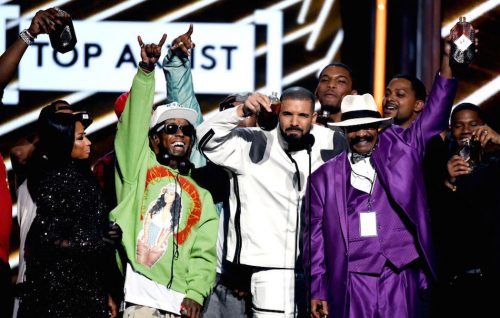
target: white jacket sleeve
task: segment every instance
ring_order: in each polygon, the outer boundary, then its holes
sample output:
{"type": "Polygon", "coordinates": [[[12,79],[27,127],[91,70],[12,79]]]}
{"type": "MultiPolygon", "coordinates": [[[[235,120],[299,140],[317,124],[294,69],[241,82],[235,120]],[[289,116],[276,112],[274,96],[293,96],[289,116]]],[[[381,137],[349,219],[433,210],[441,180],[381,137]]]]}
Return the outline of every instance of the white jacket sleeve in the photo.
{"type": "Polygon", "coordinates": [[[255,128],[237,128],[238,123],[242,118],[237,115],[236,108],[231,108],[216,114],[209,119],[204,121],[201,125],[197,127],[197,138],[199,143],[200,151],[211,161],[216,164],[227,168],[237,173],[244,171],[245,167],[249,160],[249,150],[253,141],[256,130],[255,128]]]}

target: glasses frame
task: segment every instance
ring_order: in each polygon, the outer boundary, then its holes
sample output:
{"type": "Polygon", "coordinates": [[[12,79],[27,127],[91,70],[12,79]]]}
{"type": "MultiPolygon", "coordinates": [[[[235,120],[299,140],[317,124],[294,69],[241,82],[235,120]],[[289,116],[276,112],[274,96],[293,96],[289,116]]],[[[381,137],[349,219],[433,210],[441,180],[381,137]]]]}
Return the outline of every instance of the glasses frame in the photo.
{"type": "Polygon", "coordinates": [[[194,133],[194,128],[191,124],[185,125],[180,125],[173,123],[168,123],[164,124],[163,123],[163,128],[161,130],[167,134],[170,135],[174,135],[180,130],[181,130],[184,136],[193,137],[194,133]]]}

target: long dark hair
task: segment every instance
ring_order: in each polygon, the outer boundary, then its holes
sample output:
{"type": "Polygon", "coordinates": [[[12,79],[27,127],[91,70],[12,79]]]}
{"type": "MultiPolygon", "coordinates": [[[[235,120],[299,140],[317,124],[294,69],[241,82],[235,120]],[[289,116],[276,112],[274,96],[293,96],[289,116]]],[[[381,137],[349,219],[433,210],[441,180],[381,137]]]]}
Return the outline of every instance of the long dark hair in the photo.
{"type": "Polygon", "coordinates": [[[42,155],[50,162],[63,163],[71,160],[71,153],[73,148],[75,136],[75,128],[77,119],[72,113],[49,113],[39,123],[39,143],[37,147],[42,155]]]}
{"type": "MultiPolygon", "coordinates": [[[[28,163],[28,188],[32,197],[35,199],[39,182],[43,175],[54,168],[70,163],[72,161],[71,154],[75,139],[75,129],[76,123],[80,118],[71,113],[55,113],[47,112],[39,117],[38,124],[39,141],[33,154],[28,163]]],[[[88,161],[83,165],[88,166],[88,161]]]]}
{"type": "MultiPolygon", "coordinates": [[[[171,207],[169,212],[171,215],[171,223],[170,225],[172,230],[175,230],[175,227],[178,226],[180,218],[180,213],[182,201],[181,197],[177,191],[175,193],[174,200],[171,207]]],[[[149,209],[147,213],[151,213],[151,216],[155,214],[160,213],[166,205],[165,199],[166,191],[157,198],[153,206],[149,209]]]]}

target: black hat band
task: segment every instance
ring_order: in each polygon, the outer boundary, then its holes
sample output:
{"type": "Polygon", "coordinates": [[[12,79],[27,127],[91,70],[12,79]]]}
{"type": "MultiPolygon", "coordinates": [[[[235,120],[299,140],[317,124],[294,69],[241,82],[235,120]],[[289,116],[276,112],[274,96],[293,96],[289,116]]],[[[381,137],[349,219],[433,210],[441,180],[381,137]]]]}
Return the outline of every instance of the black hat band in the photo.
{"type": "Polygon", "coordinates": [[[343,121],[351,119],[362,118],[381,118],[381,114],[377,111],[365,110],[359,110],[357,111],[351,111],[344,113],[342,113],[341,120],[343,121]]]}

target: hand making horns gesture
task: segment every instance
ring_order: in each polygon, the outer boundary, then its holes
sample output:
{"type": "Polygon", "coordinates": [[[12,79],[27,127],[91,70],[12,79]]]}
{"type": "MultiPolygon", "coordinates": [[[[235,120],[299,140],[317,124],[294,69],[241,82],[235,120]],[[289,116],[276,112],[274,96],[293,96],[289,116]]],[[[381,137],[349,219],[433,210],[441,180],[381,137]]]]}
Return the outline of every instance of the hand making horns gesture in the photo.
{"type": "Polygon", "coordinates": [[[191,36],[193,32],[193,24],[190,24],[187,32],[179,36],[172,41],[171,50],[176,53],[181,53],[184,55],[189,56],[190,54],[189,50],[195,47],[195,43],[193,42],[192,41],[191,36]]]}
{"type": "Polygon", "coordinates": [[[152,44],[144,44],[140,35],[137,37],[139,45],[140,45],[141,49],[141,56],[142,62],[150,64],[155,64],[159,59],[161,54],[161,50],[166,40],[167,36],[165,33],[162,37],[158,44],[150,43],[152,44]]]}

